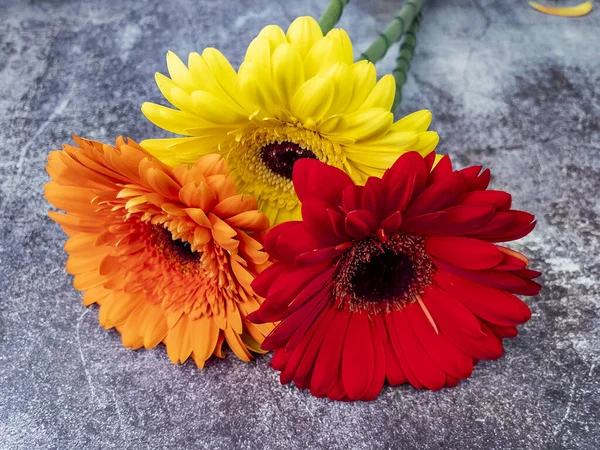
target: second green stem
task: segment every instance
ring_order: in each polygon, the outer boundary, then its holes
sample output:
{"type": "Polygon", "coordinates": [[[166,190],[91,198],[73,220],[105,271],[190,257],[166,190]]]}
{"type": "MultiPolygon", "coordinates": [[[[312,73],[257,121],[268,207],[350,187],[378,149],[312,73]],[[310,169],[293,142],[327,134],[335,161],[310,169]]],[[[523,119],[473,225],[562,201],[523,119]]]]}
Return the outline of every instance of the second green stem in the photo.
{"type": "Polygon", "coordinates": [[[399,40],[402,36],[411,26],[415,18],[420,12],[423,6],[424,0],[408,0],[408,1],[375,41],[365,52],[361,54],[360,59],[364,59],[374,63],[382,59],[391,45],[399,40]]]}

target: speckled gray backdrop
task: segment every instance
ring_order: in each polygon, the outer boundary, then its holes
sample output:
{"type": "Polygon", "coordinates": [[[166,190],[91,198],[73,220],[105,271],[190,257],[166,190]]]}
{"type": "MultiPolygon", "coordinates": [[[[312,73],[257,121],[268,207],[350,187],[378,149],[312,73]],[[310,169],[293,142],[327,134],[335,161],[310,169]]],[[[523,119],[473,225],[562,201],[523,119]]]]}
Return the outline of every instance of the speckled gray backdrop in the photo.
{"type": "MultiPolygon", "coordinates": [[[[451,153],[459,165],[482,163],[494,170],[493,187],[512,191],[516,206],[534,212],[540,222],[534,233],[514,246],[532,256],[533,267],[544,271],[542,295],[527,301],[534,313],[517,338],[506,342],[503,359],[479,364],[470,379],[442,392],[418,391],[410,387],[386,388],[374,403],[333,403],[278,384],[278,375],[267,367],[270,355],[246,365],[232,357],[208,364],[203,373],[190,363],[177,367],[170,363],[163,348],[133,352],[122,347],[118,333],[99,328],[96,308],[84,308],[65,271],[64,235],[47,217],[42,188],[47,179],[43,168],[47,152],[70,140],[71,133],[109,142],[124,133],[138,140],[163,134],[144,119],[138,109],[143,100],[162,100],[152,78],[155,70],[165,70],[165,55],[168,48],[182,54],[216,45],[237,65],[241,61],[247,44],[263,26],[273,22],[285,28],[295,16],[320,13],[326,1],[188,0],[164,1],[0,1],[0,423],[1,449],[73,448],[382,448],[597,449],[600,445],[599,289],[600,181],[600,7],[586,18],[568,19],[545,16],[530,9],[524,0],[428,0],[402,108],[403,113],[426,107],[434,112],[433,128],[441,134],[440,151],[451,153]]],[[[350,30],[357,51],[365,48],[399,5],[395,0],[352,0],[340,24],[350,30]]],[[[393,54],[379,65],[379,73],[393,69],[393,54]]]]}

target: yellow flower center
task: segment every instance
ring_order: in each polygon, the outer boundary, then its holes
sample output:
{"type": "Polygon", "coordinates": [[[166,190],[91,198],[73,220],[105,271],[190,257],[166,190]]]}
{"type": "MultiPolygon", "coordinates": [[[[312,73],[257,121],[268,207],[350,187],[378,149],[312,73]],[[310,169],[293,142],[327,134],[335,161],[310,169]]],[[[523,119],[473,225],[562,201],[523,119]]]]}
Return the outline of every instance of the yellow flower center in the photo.
{"type": "Polygon", "coordinates": [[[293,167],[297,160],[307,158],[316,159],[316,155],[311,150],[303,148],[296,143],[284,141],[285,142],[276,142],[269,144],[262,148],[260,155],[262,161],[266,167],[274,173],[288,179],[292,179],[293,167]]]}
{"type": "Polygon", "coordinates": [[[337,167],[342,167],[344,159],[340,146],[323,137],[317,132],[306,129],[293,124],[283,124],[275,127],[266,127],[254,128],[246,132],[233,142],[228,158],[232,174],[240,190],[256,195],[260,199],[259,203],[268,203],[272,206],[278,208],[287,207],[290,211],[299,204],[293,188],[292,175],[294,162],[302,158],[313,158],[337,167]]]}

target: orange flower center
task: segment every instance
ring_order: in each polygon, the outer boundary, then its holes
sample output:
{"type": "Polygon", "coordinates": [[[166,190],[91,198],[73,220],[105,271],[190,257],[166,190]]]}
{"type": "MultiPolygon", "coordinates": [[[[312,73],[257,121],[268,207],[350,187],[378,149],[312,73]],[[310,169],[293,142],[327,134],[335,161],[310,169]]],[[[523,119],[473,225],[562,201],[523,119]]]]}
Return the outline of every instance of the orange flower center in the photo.
{"type": "Polygon", "coordinates": [[[199,272],[201,267],[202,252],[193,252],[189,243],[178,239],[173,239],[171,232],[167,229],[161,226],[152,225],[150,228],[150,240],[152,244],[161,256],[170,264],[184,273],[195,272],[199,272]]]}

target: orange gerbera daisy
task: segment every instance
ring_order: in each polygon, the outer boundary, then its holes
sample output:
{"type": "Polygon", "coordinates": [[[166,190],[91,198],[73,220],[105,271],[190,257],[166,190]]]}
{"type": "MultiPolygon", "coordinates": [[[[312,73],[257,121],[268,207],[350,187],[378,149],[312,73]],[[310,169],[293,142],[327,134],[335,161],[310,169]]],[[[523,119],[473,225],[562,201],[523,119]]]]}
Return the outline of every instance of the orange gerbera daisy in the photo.
{"type": "Polygon", "coordinates": [[[60,224],[69,238],[65,246],[68,253],[67,271],[74,275],[74,287],[84,292],[83,301],[86,306],[95,303],[100,305],[100,324],[107,329],[114,327],[121,333],[123,344],[133,349],[154,347],[162,341],[166,346],[169,357],[174,363],[185,362],[191,355],[200,369],[211,355],[223,357],[222,346],[224,340],[237,356],[248,362],[252,357],[250,351],[262,353],[259,346],[273,325],[253,325],[245,317],[260,306],[262,299],[254,294],[249,284],[269,264],[268,255],[264,252],[258,236],[270,226],[267,217],[258,211],[254,197],[238,195],[224,160],[218,155],[205,155],[194,164],[171,168],[151,156],[135,142],[118,138],[115,147],[74,137],[78,146],[65,145],[62,151],[54,151],[49,155],[47,170],[52,179],[45,187],[46,199],[67,214],[50,212],[50,217],[60,224]]]}

